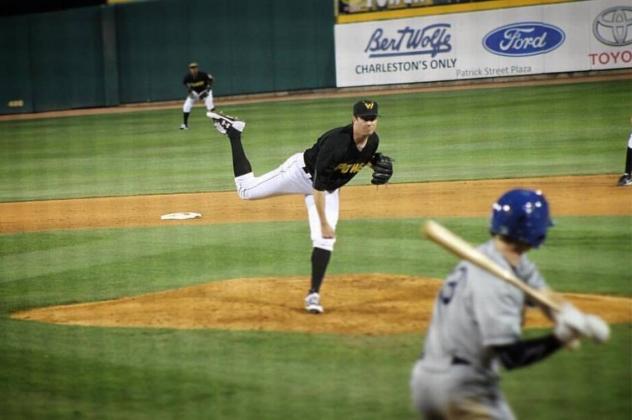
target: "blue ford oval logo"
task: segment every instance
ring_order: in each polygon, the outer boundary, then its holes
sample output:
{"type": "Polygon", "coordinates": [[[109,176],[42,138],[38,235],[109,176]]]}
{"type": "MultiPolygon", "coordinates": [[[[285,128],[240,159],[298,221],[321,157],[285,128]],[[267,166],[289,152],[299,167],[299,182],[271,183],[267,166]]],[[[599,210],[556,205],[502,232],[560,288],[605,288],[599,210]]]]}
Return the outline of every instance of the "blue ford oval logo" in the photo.
{"type": "Polygon", "coordinates": [[[529,56],[547,53],[559,47],[565,41],[565,33],[559,28],[555,26],[539,22],[521,22],[504,26],[496,29],[488,33],[483,39],[483,45],[486,50],[493,54],[505,56],[529,56]]]}

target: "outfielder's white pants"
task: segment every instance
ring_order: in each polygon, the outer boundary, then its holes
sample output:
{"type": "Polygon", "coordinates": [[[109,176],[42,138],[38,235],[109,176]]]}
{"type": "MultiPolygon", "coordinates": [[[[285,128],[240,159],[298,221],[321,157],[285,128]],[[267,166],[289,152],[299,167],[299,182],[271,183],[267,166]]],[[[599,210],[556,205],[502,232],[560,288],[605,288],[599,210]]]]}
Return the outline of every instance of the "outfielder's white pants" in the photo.
{"type": "MultiPolygon", "coordinates": [[[[195,92],[191,92],[187,97],[183,105],[183,112],[190,113],[193,106],[199,99],[199,95],[195,92]]],[[[212,91],[209,91],[208,96],[204,99],[204,103],[208,112],[214,108],[214,104],[213,95],[212,91]]]]}
{"type": "MultiPolygon", "coordinates": [[[[304,195],[305,203],[307,208],[312,242],[314,247],[332,251],[336,239],[327,239],[322,237],[320,219],[318,215],[314,200],[312,182],[309,176],[304,170],[305,164],[302,152],[293,155],[277,168],[256,178],[252,172],[234,179],[239,197],[245,200],[257,200],[280,195],[297,194],[304,195]]],[[[339,216],[339,189],[325,195],[325,209],[327,221],[335,230],[339,216]]]]}

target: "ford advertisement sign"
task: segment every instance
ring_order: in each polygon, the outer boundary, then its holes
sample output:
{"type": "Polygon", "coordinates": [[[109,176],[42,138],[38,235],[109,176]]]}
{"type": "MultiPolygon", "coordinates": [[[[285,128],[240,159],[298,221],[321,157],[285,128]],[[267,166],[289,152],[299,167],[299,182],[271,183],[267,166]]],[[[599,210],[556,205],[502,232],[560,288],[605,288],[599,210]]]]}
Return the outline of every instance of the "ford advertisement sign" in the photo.
{"type": "MultiPolygon", "coordinates": [[[[581,1],[558,1],[535,5],[542,2],[523,1],[525,7],[509,7],[496,9],[414,16],[397,15],[393,18],[335,24],[334,28],[336,80],[337,87],[370,86],[488,78],[527,77],[532,75],[614,69],[632,69],[632,0],[585,0],[581,1]]],[[[383,0],[389,3],[396,0],[383,0]]]]}
{"type": "Polygon", "coordinates": [[[490,53],[503,56],[514,57],[519,57],[532,56],[547,53],[554,50],[564,43],[565,37],[565,33],[558,27],[548,24],[540,22],[521,22],[508,25],[495,29],[487,34],[483,39],[483,46],[490,53]]]}

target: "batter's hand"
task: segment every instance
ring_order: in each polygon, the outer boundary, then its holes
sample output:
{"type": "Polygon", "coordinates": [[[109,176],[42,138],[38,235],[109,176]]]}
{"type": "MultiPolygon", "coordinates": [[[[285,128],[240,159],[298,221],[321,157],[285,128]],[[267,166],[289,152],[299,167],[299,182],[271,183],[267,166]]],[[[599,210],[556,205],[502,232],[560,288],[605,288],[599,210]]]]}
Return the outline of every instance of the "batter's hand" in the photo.
{"type": "Polygon", "coordinates": [[[599,317],[594,315],[585,314],[569,303],[564,303],[559,313],[557,313],[555,319],[556,323],[554,333],[559,340],[564,343],[569,343],[578,338],[583,337],[588,338],[598,343],[605,343],[609,338],[610,332],[608,324],[599,317]]]}
{"type": "Polygon", "coordinates": [[[561,308],[561,309],[555,316],[556,325],[555,326],[554,333],[559,341],[565,344],[569,343],[580,337],[589,335],[586,321],[586,317],[583,313],[570,303],[564,303],[561,308]]]}
{"type": "Polygon", "coordinates": [[[321,226],[321,236],[325,239],[334,239],[335,237],[335,232],[333,228],[327,223],[326,223],[321,226]]]}
{"type": "Polygon", "coordinates": [[[595,315],[588,314],[585,321],[588,329],[590,338],[597,343],[604,343],[609,340],[610,332],[609,325],[601,318],[595,315]]]}

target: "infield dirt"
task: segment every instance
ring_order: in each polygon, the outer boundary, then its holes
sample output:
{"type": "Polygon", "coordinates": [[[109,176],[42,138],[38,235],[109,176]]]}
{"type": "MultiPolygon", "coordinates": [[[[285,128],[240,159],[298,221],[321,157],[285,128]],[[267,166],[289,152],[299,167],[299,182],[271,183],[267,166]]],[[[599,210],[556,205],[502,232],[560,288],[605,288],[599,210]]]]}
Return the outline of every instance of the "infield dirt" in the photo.
{"type": "MultiPolygon", "coordinates": [[[[302,301],[309,279],[300,277],[236,279],[116,300],[35,309],[13,314],[13,318],[51,323],[115,327],[198,328],[377,335],[420,331],[426,327],[431,315],[432,303],[441,284],[441,280],[399,275],[349,274],[328,277],[324,294],[325,316],[315,316],[304,313],[302,301]]],[[[559,216],[632,215],[632,189],[614,187],[614,175],[585,176],[405,184],[397,184],[386,187],[361,186],[344,188],[341,199],[341,219],[403,218],[447,216],[487,216],[491,202],[506,189],[518,186],[541,189],[547,193],[554,214],[559,216]]],[[[304,220],[306,216],[303,199],[294,196],[251,202],[240,201],[234,192],[207,193],[41,201],[0,204],[0,233],[81,228],[153,226],[188,224],[227,223],[304,220]],[[197,211],[203,213],[203,219],[175,222],[160,221],[160,215],[177,211],[197,211]]],[[[632,323],[632,298],[567,294],[567,298],[586,311],[598,314],[611,323],[632,323]]],[[[543,326],[549,323],[534,311],[527,316],[527,326],[543,326]]]]}
{"type": "MultiPolygon", "coordinates": [[[[602,216],[632,215],[632,189],[615,187],[617,175],[594,175],[492,180],[481,180],[396,184],[383,187],[367,186],[344,187],[341,191],[341,220],[357,219],[435,217],[447,216],[462,217],[483,217],[489,214],[490,204],[507,189],[521,187],[540,189],[546,193],[555,216],[602,216]]],[[[303,197],[285,196],[257,201],[245,202],[239,199],[234,191],[186,194],[154,195],[0,203],[0,233],[10,233],[59,229],[114,227],[164,226],[180,224],[239,223],[306,220],[306,212],[303,197]],[[194,211],[203,214],[201,219],[182,221],[161,221],[160,215],[179,211],[194,211]]]]}
{"type": "MultiPolygon", "coordinates": [[[[432,313],[433,301],[442,283],[439,279],[387,274],[352,274],[328,276],[324,301],[326,313],[322,315],[307,314],[301,306],[308,282],[308,278],[298,277],[235,279],[115,300],[41,308],[14,314],[13,318],[59,324],[111,327],[133,327],[278,331],[364,335],[380,335],[419,332],[427,327],[432,313]]],[[[598,314],[610,323],[632,323],[632,299],[591,295],[565,294],[564,296],[586,312],[598,314]]],[[[527,312],[527,328],[551,325],[536,309],[527,312]]]]}

